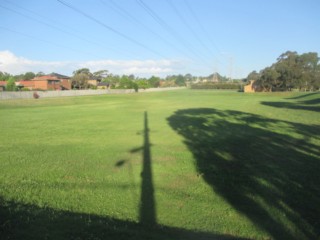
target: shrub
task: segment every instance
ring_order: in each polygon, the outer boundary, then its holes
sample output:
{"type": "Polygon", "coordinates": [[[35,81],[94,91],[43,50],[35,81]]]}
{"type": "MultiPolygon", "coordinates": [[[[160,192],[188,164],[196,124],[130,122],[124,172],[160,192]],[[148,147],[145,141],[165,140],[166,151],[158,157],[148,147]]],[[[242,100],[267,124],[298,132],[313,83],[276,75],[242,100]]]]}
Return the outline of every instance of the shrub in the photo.
{"type": "Polygon", "coordinates": [[[139,87],[137,83],[134,82],[133,85],[133,89],[136,91],[134,92],[138,92],[139,87]]]}
{"type": "Polygon", "coordinates": [[[33,98],[38,99],[40,97],[37,92],[34,92],[33,94],[33,98]]]}
{"type": "Polygon", "coordinates": [[[17,89],[15,83],[15,79],[12,77],[10,77],[7,82],[6,87],[6,91],[16,91],[17,89]]]}

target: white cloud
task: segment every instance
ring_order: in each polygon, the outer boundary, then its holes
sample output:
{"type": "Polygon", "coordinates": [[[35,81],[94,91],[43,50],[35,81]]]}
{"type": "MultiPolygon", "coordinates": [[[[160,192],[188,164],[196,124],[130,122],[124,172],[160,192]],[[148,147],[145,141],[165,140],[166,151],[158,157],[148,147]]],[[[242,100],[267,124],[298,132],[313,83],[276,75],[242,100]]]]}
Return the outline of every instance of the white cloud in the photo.
{"type": "Polygon", "coordinates": [[[41,71],[47,73],[55,72],[68,75],[72,74],[73,71],[82,68],[89,68],[92,72],[100,70],[107,70],[114,74],[133,74],[137,76],[149,76],[154,75],[163,76],[176,73],[178,72],[182,65],[183,61],[173,60],[108,60],[86,61],[81,62],[73,61],[42,61],[32,60],[17,56],[9,51],[0,51],[0,71],[12,74],[21,74],[29,71],[36,72],[41,71]]]}
{"type": "Polygon", "coordinates": [[[30,60],[22,57],[18,57],[9,51],[0,51],[0,71],[12,73],[10,74],[18,74],[23,73],[29,71],[39,72],[40,71],[51,71],[48,69],[58,69],[59,67],[63,67],[67,65],[69,63],[65,62],[61,62],[55,61],[50,62],[38,61],[30,60]]]}

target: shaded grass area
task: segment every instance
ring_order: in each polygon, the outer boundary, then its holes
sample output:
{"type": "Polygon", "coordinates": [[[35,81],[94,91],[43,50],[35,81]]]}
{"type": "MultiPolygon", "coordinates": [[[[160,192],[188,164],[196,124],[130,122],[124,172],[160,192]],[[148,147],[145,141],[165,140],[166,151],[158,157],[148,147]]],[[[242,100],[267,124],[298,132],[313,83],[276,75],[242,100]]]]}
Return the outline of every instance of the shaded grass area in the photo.
{"type": "Polygon", "coordinates": [[[255,94],[249,95],[233,92],[201,91],[191,91],[187,91],[110,96],[104,96],[0,102],[0,130],[3,141],[0,147],[0,236],[5,239],[242,239],[307,239],[319,237],[319,183],[316,174],[319,169],[319,113],[305,108],[278,108],[274,103],[300,104],[318,107],[318,95],[284,93],[276,94],[255,94]]]}
{"type": "Polygon", "coordinates": [[[127,220],[123,220],[107,217],[103,217],[98,215],[58,210],[47,207],[40,207],[28,204],[23,204],[11,201],[6,201],[0,199],[1,206],[0,211],[1,216],[0,221],[0,233],[1,239],[119,239],[123,240],[130,239],[152,239],[156,240],[175,239],[198,239],[202,240],[213,239],[221,239],[225,240],[238,239],[246,239],[232,236],[211,233],[207,232],[193,231],[171,227],[156,225],[146,227],[142,224],[127,220]]]}
{"type": "Polygon", "coordinates": [[[278,102],[262,102],[263,105],[271,106],[273,107],[290,109],[299,110],[305,110],[317,112],[320,112],[320,93],[316,92],[317,93],[311,93],[304,95],[296,97],[290,98],[296,100],[294,101],[289,101],[291,102],[286,101],[278,102]]]}
{"type": "Polygon", "coordinates": [[[320,199],[319,158],[320,152],[318,146],[308,140],[314,137],[320,138],[315,134],[320,132],[319,126],[312,126],[264,118],[260,116],[236,111],[223,111],[207,108],[179,110],[172,116],[168,120],[173,129],[183,136],[186,144],[195,157],[197,170],[216,193],[220,195],[235,208],[272,235],[273,239],[314,239],[320,234],[319,209],[320,199]],[[282,126],[288,134],[277,133],[276,126],[282,126]],[[299,137],[290,136],[292,132],[297,133],[299,137]]]}

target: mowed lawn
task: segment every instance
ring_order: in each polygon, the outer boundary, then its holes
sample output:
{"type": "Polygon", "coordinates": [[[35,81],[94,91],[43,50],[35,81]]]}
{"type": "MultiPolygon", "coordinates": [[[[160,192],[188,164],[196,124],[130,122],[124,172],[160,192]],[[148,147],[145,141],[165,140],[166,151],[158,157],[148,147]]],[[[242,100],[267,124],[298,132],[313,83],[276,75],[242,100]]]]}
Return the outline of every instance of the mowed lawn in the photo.
{"type": "Polygon", "coordinates": [[[61,98],[0,101],[0,239],[255,239],[316,239],[320,237],[320,93],[263,93],[251,94],[223,91],[178,90],[165,92],[61,98]]]}

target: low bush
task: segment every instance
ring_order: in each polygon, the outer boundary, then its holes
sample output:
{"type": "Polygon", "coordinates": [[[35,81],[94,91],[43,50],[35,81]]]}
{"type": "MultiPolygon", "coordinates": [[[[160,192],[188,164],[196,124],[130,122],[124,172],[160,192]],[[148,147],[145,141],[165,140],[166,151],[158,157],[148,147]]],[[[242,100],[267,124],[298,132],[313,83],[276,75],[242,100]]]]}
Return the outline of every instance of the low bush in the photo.
{"type": "Polygon", "coordinates": [[[29,88],[25,88],[25,87],[20,90],[22,91],[30,91],[30,89],[29,88]]]}

